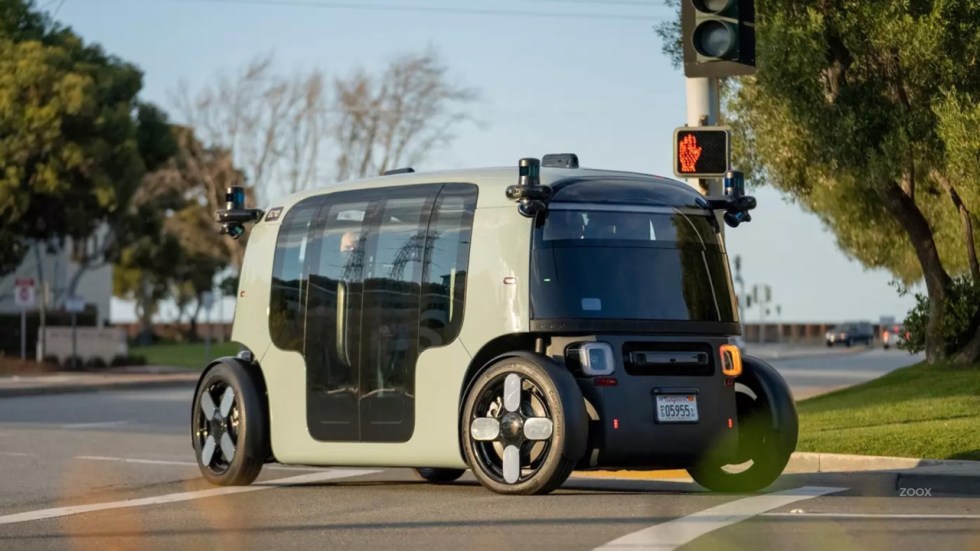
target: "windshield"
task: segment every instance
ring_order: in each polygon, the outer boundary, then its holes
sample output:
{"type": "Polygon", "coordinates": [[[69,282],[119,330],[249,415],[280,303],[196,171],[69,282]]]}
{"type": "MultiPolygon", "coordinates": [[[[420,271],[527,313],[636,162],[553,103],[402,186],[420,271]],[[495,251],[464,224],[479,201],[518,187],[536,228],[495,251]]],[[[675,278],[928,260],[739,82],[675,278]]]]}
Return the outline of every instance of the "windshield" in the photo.
{"type": "Polygon", "coordinates": [[[532,261],[531,306],[534,319],[602,319],[737,322],[726,253],[718,235],[716,222],[708,210],[662,207],[568,204],[553,203],[535,230],[532,261]]]}

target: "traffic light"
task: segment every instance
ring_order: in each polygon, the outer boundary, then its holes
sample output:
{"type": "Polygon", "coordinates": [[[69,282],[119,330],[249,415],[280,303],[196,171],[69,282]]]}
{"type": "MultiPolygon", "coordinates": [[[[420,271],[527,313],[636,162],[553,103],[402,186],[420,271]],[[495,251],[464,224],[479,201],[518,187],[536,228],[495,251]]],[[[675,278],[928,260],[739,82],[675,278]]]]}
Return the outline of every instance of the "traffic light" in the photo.
{"type": "Polygon", "coordinates": [[[686,178],[717,178],[724,177],[729,168],[730,160],[730,130],[726,127],[683,127],[675,129],[674,136],[674,173],[677,177],[686,178]]]}
{"type": "Polygon", "coordinates": [[[755,31],[754,0],[682,0],[682,29],[685,75],[690,78],[746,75],[755,73],[755,31]]]}

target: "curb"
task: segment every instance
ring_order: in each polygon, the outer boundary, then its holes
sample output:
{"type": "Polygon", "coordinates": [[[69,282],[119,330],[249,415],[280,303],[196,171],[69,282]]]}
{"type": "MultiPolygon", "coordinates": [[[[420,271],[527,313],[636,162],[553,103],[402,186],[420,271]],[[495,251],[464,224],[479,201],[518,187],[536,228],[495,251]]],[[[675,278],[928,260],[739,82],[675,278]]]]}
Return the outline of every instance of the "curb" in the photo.
{"type": "Polygon", "coordinates": [[[198,374],[173,377],[164,379],[117,381],[110,381],[87,384],[59,384],[0,388],[0,398],[21,397],[93,392],[108,390],[177,387],[193,385],[198,379],[198,374]]]}
{"type": "Polygon", "coordinates": [[[927,491],[939,494],[980,496],[980,461],[952,460],[941,460],[878,456],[869,456],[807,452],[795,452],[791,458],[783,474],[859,474],[870,475],[881,478],[883,483],[891,487],[897,496],[906,491],[927,491]]]}
{"type": "Polygon", "coordinates": [[[788,473],[797,472],[816,473],[835,472],[890,471],[928,467],[933,468],[975,469],[974,476],[980,477],[980,461],[956,460],[944,460],[881,456],[870,456],[847,454],[837,454],[817,452],[794,452],[784,471],[788,473]]]}
{"type": "MultiPolygon", "coordinates": [[[[944,460],[803,452],[795,452],[782,474],[792,476],[822,475],[841,478],[843,484],[852,477],[864,477],[868,484],[887,495],[915,497],[923,497],[927,495],[980,496],[980,461],[944,460]]],[[[608,471],[576,471],[572,475],[579,479],[608,479],[671,482],[693,482],[685,470],[659,470],[649,471],[612,470],[608,471]]]]}

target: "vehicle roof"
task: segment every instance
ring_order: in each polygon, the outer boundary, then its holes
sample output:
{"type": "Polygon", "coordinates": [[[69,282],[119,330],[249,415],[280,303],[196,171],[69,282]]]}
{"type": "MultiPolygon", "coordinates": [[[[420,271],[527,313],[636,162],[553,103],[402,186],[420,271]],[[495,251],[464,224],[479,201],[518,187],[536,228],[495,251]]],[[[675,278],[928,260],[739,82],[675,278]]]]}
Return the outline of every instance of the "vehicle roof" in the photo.
{"type": "MultiPolygon", "coordinates": [[[[342,191],[383,187],[432,183],[471,183],[480,187],[479,204],[480,208],[514,205],[514,202],[506,197],[505,191],[508,186],[518,183],[518,166],[446,170],[395,174],[335,183],[296,193],[277,200],[273,200],[269,207],[283,206],[287,208],[305,198],[322,194],[342,191]]],[[[649,180],[651,184],[658,186],[669,186],[676,193],[682,193],[692,202],[701,196],[693,188],[679,181],[657,175],[623,171],[583,168],[564,168],[542,167],[540,171],[540,180],[542,185],[552,185],[562,181],[584,178],[637,179],[649,180]]]]}

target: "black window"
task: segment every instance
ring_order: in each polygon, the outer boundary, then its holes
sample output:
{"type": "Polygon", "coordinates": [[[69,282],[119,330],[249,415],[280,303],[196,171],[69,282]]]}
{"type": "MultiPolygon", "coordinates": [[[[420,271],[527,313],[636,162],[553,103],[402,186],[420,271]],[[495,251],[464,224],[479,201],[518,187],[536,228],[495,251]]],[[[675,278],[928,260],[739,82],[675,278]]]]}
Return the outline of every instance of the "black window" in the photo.
{"type": "Polygon", "coordinates": [[[317,198],[298,203],[287,213],[280,226],[273,263],[273,272],[270,293],[269,328],[272,341],[279,349],[302,351],[305,316],[305,291],[306,283],[304,266],[310,237],[310,226],[321,201],[317,198]]]}
{"type": "Polygon", "coordinates": [[[426,228],[437,189],[421,189],[417,187],[408,191],[409,196],[380,198],[378,212],[380,217],[368,234],[366,245],[368,252],[362,307],[361,370],[361,424],[362,440],[377,441],[407,441],[414,429],[414,394],[415,366],[418,354],[418,316],[423,254],[426,240],[426,228]]]}
{"type": "Polygon", "coordinates": [[[531,292],[532,316],[536,319],[585,319],[720,322],[737,322],[726,256],[713,214],[705,209],[679,209],[658,206],[552,203],[548,212],[540,218],[534,233],[531,292]]]}
{"type": "Polygon", "coordinates": [[[445,186],[435,205],[429,226],[425,252],[425,260],[420,315],[420,349],[447,344],[457,337],[462,323],[464,299],[473,219],[477,196],[477,186],[465,184],[455,184],[445,186]]]}
{"type": "Polygon", "coordinates": [[[311,435],[322,440],[360,440],[358,405],[360,382],[358,369],[361,326],[361,302],[366,249],[369,201],[362,192],[331,195],[319,214],[317,226],[319,234],[311,262],[305,356],[307,368],[308,420],[311,435]]]}

